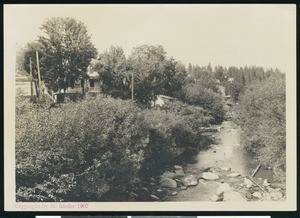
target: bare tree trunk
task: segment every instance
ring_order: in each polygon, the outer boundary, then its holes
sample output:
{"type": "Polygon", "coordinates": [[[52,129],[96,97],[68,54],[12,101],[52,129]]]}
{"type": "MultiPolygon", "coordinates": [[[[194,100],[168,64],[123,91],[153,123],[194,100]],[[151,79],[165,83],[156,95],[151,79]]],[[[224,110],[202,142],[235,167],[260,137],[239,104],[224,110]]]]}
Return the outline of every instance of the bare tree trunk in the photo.
{"type": "Polygon", "coordinates": [[[86,92],[85,87],[85,79],[84,78],[81,80],[82,92],[83,97],[85,97],[86,92]]]}

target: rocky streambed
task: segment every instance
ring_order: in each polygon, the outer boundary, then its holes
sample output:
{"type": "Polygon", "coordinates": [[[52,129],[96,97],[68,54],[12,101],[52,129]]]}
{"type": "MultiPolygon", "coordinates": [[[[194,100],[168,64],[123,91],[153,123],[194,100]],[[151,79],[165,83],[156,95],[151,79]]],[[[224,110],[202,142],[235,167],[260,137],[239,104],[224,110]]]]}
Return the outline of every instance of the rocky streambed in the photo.
{"type": "Polygon", "coordinates": [[[253,163],[252,158],[243,149],[240,144],[240,129],[230,121],[224,121],[222,125],[218,127],[218,131],[208,133],[214,142],[206,149],[200,151],[192,156],[197,159],[196,163],[176,165],[158,177],[150,180],[151,187],[144,188],[148,200],[159,201],[211,201],[215,202],[224,201],[285,201],[285,184],[281,184],[275,183],[270,170],[262,167],[256,172],[254,177],[250,177],[257,165],[253,163]]]}

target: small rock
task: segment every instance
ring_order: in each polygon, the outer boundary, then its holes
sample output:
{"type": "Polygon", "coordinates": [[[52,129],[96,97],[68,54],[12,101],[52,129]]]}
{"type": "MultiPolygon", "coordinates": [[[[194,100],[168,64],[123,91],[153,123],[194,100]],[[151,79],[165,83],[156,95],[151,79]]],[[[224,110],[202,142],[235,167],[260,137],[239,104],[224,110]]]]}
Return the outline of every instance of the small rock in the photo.
{"type": "Polygon", "coordinates": [[[137,198],[138,198],[138,194],[134,193],[129,194],[132,196],[130,197],[137,198]]]}
{"type": "Polygon", "coordinates": [[[177,179],[173,179],[177,182],[180,183],[182,183],[181,180],[176,178],[177,179]]]}
{"type": "Polygon", "coordinates": [[[171,178],[172,179],[176,178],[176,174],[172,172],[166,171],[168,172],[166,172],[161,176],[164,177],[171,178]]]}
{"type": "Polygon", "coordinates": [[[149,191],[146,187],[142,187],[141,190],[142,191],[145,193],[149,193],[149,191]]]}
{"type": "Polygon", "coordinates": [[[214,202],[221,201],[222,201],[222,198],[221,197],[217,195],[214,195],[209,199],[214,202]]]}
{"type": "Polygon", "coordinates": [[[250,193],[246,192],[245,195],[246,198],[249,199],[253,199],[253,197],[250,193]]]}
{"type": "Polygon", "coordinates": [[[204,172],[202,175],[202,179],[203,178],[206,180],[218,180],[219,178],[219,176],[215,173],[208,172],[204,172]]]}
{"type": "Polygon", "coordinates": [[[283,200],[283,196],[282,192],[278,191],[273,191],[275,192],[271,192],[270,195],[272,199],[272,200],[277,201],[282,201],[283,200]]]}
{"type": "Polygon", "coordinates": [[[150,195],[151,199],[154,200],[161,200],[155,195],[150,195]]]}
{"type": "Polygon", "coordinates": [[[213,153],[216,153],[216,150],[214,150],[213,153]]]}
{"type": "Polygon", "coordinates": [[[183,190],[187,190],[187,187],[185,186],[181,186],[180,189],[183,190]]]}
{"type": "Polygon", "coordinates": [[[157,181],[152,177],[149,179],[153,182],[157,181]]]}
{"type": "Polygon", "coordinates": [[[185,177],[182,179],[182,182],[184,186],[194,186],[198,185],[198,178],[194,175],[189,175],[185,177]]]}
{"type": "Polygon", "coordinates": [[[206,185],[205,180],[203,179],[199,179],[198,182],[202,184],[206,185]]]}
{"type": "Polygon", "coordinates": [[[174,180],[169,178],[163,177],[160,182],[160,184],[162,187],[173,188],[177,188],[177,182],[174,180]]]}
{"type": "Polygon", "coordinates": [[[234,178],[240,176],[240,173],[235,172],[233,173],[227,174],[227,177],[233,177],[234,178]]]}
{"type": "Polygon", "coordinates": [[[176,175],[181,177],[185,176],[185,174],[182,167],[178,165],[176,165],[174,166],[175,170],[175,173],[176,175]]]}
{"type": "Polygon", "coordinates": [[[247,199],[244,198],[239,192],[233,191],[226,191],[228,192],[224,192],[223,197],[223,201],[229,202],[230,201],[241,201],[239,202],[243,201],[241,202],[245,201],[246,203],[247,199]]]}
{"type": "Polygon", "coordinates": [[[253,195],[253,197],[260,199],[262,198],[262,194],[259,192],[255,192],[251,195],[253,195]]]}
{"type": "Polygon", "coordinates": [[[246,178],[244,178],[244,184],[247,188],[251,188],[253,185],[252,181],[246,178]]]}
{"type": "Polygon", "coordinates": [[[159,193],[164,191],[162,189],[159,189],[155,190],[159,193]]]}
{"type": "Polygon", "coordinates": [[[174,169],[177,170],[183,169],[182,168],[182,167],[178,165],[174,165],[174,169]]]}
{"type": "Polygon", "coordinates": [[[178,192],[174,191],[176,192],[172,192],[171,195],[174,196],[178,194],[178,192]]]}
{"type": "Polygon", "coordinates": [[[222,167],[221,170],[224,171],[231,171],[231,168],[229,167],[222,167]]]}
{"type": "Polygon", "coordinates": [[[262,185],[266,187],[270,185],[267,180],[268,179],[265,179],[262,184],[262,185]]]}
{"type": "Polygon", "coordinates": [[[217,195],[218,196],[219,196],[225,192],[230,191],[232,191],[233,190],[231,186],[227,183],[222,183],[218,188],[216,193],[217,195]]]}
{"type": "MultiPolygon", "coordinates": [[[[218,167],[211,167],[209,171],[209,172],[216,173],[220,172],[222,170],[218,167]]],[[[218,162],[217,160],[216,162],[218,162]]]]}
{"type": "Polygon", "coordinates": [[[208,172],[210,169],[210,167],[207,167],[203,169],[203,172],[208,172]]]}

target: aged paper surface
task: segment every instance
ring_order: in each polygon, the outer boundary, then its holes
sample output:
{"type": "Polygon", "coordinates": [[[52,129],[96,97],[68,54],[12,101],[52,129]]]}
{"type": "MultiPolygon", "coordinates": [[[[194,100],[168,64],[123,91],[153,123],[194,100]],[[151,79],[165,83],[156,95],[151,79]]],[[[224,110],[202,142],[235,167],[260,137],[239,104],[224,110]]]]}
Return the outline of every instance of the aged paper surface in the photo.
{"type": "MultiPolygon", "coordinates": [[[[8,211],[209,211],[287,211],[296,210],[296,106],[296,5],[290,5],[285,5],[150,5],[117,5],[98,6],[78,5],[4,5],[4,117],[5,129],[4,158],[5,164],[4,168],[5,172],[5,210],[8,211]],[[15,192],[16,188],[15,175],[15,150],[14,146],[15,128],[15,108],[14,104],[15,94],[15,70],[16,50],[19,45],[25,45],[30,40],[34,40],[33,36],[37,36],[39,32],[33,33],[32,26],[37,32],[42,20],[38,20],[47,10],[47,16],[64,16],[64,12],[70,11],[67,16],[82,17],[95,7],[105,14],[105,9],[118,7],[125,10],[132,7],[136,10],[142,9],[144,10],[150,7],[154,10],[163,8],[168,16],[168,12],[173,11],[184,11],[187,9],[195,8],[201,10],[217,10],[216,19],[214,29],[222,28],[225,25],[222,22],[222,11],[231,11],[235,12],[238,10],[247,11],[247,9],[257,9],[257,13],[263,13],[267,16],[276,14],[280,15],[279,19],[274,21],[273,25],[283,29],[286,38],[278,39],[276,35],[268,40],[264,39],[260,42],[262,47],[265,43],[277,42],[280,43],[282,39],[283,52],[286,52],[281,64],[282,70],[286,72],[286,118],[287,138],[286,142],[287,160],[287,196],[286,201],[282,202],[80,202],[76,203],[60,202],[49,203],[33,202],[15,202],[15,192]],[[25,22],[29,26],[23,26],[25,22]],[[24,23],[19,23],[22,19],[24,23]]],[[[148,43],[146,39],[134,37],[127,42],[136,40],[140,43],[148,43]]],[[[102,18],[94,14],[88,19],[95,20],[102,18]]],[[[268,54],[257,54],[262,59],[268,54]]],[[[197,32],[192,33],[201,35],[200,29],[196,29],[197,32]]],[[[235,33],[236,34],[244,29],[237,29],[235,33]]],[[[223,44],[224,48],[231,45],[223,44]]],[[[127,31],[123,28],[124,36],[127,31]]],[[[209,29],[202,31],[210,31],[210,27],[206,27],[209,29]]],[[[113,40],[105,47],[109,47],[113,40]]],[[[147,27],[147,22],[152,23],[146,20],[145,24],[147,27]]],[[[239,45],[243,46],[242,40],[239,45]]],[[[254,28],[249,25],[247,28],[254,28]]],[[[185,43],[178,41],[178,44],[185,43]]],[[[219,46],[220,42],[215,42],[219,46]]],[[[89,28],[95,28],[94,25],[89,28]]],[[[262,25],[260,28],[265,29],[262,25]]]]}

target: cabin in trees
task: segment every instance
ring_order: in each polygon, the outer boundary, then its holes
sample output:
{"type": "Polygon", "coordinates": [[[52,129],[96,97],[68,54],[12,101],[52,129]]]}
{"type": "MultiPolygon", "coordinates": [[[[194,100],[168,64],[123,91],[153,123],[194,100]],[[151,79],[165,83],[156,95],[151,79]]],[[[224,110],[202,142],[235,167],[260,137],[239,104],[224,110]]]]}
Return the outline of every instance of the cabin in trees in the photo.
{"type": "Polygon", "coordinates": [[[88,68],[88,79],[86,81],[86,89],[87,93],[92,93],[90,94],[96,93],[94,94],[100,93],[101,89],[101,86],[98,72],[94,71],[92,67],[90,65],[88,68]]]}
{"type": "Polygon", "coordinates": [[[87,78],[85,79],[80,79],[75,83],[73,88],[69,87],[64,94],[62,89],[60,92],[54,93],[53,92],[53,97],[57,103],[65,101],[63,100],[64,96],[68,97],[72,100],[76,100],[80,95],[85,94],[89,94],[94,96],[100,93],[101,89],[101,86],[99,74],[95,71],[89,66],[87,70],[87,78]]]}
{"type": "Polygon", "coordinates": [[[171,97],[164,95],[157,95],[157,99],[154,101],[152,101],[151,106],[154,107],[161,107],[169,101],[174,101],[175,99],[171,97]]]}

